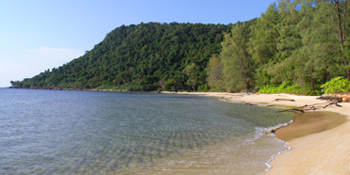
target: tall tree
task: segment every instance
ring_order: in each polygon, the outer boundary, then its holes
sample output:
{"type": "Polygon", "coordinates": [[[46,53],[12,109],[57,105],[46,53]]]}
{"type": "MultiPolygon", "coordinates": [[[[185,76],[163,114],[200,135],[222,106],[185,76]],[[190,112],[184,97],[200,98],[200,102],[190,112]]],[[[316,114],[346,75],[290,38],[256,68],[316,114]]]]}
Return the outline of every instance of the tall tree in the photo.
{"type": "Polygon", "coordinates": [[[296,73],[298,78],[303,80],[307,84],[311,85],[311,90],[315,90],[315,84],[321,85],[327,81],[327,77],[331,74],[331,71],[338,61],[337,60],[336,44],[335,31],[332,25],[332,21],[330,17],[330,11],[329,4],[320,2],[315,6],[304,6],[301,10],[304,14],[302,19],[298,25],[299,30],[302,38],[302,42],[303,46],[299,50],[296,61],[304,63],[297,66],[296,73]]]}
{"type": "Polygon", "coordinates": [[[244,89],[248,92],[250,92],[252,86],[254,75],[255,70],[254,63],[251,56],[248,52],[248,45],[250,32],[250,28],[248,23],[237,23],[232,29],[231,33],[227,33],[224,37],[224,41],[221,43],[222,47],[222,52],[220,53],[220,57],[223,64],[223,68],[224,78],[226,82],[226,89],[232,91],[236,91],[244,89]]]}
{"type": "Polygon", "coordinates": [[[346,49],[344,45],[346,41],[347,37],[346,38],[347,34],[348,27],[346,22],[348,3],[347,5],[347,0],[340,1],[338,0],[334,0],[330,1],[334,4],[335,14],[336,19],[333,16],[333,20],[337,22],[337,28],[339,32],[338,38],[341,49],[344,65],[345,67],[348,80],[350,80],[350,68],[348,64],[348,59],[345,53],[346,51],[345,52],[346,49]]]}
{"type": "Polygon", "coordinates": [[[199,75],[199,67],[194,63],[192,63],[185,67],[186,68],[182,71],[188,76],[188,79],[186,83],[186,84],[192,88],[192,90],[196,90],[196,86],[198,85],[200,81],[198,80],[199,78],[198,73],[199,75]]]}
{"type": "Polygon", "coordinates": [[[277,48],[277,52],[274,60],[270,61],[266,69],[268,73],[271,77],[270,83],[277,84],[284,82],[293,82],[295,79],[295,65],[293,54],[297,49],[301,47],[302,43],[301,41],[301,37],[298,30],[297,25],[300,21],[301,17],[300,16],[300,11],[297,10],[297,6],[296,1],[286,0],[281,0],[278,5],[279,9],[280,17],[281,19],[278,25],[278,31],[279,35],[277,45],[276,43],[277,48]]]}
{"type": "Polygon", "coordinates": [[[221,61],[217,54],[214,54],[209,60],[208,66],[207,69],[207,75],[208,75],[207,79],[208,83],[212,90],[216,90],[219,91],[224,89],[222,89],[223,81],[223,67],[221,61]]]}
{"type": "Polygon", "coordinates": [[[277,8],[276,3],[272,3],[268,8],[265,13],[261,15],[261,17],[257,20],[257,24],[252,28],[252,32],[249,44],[249,52],[257,66],[257,73],[256,75],[257,85],[263,86],[270,82],[270,78],[267,73],[267,64],[273,62],[275,58],[278,51],[277,46],[278,40],[280,35],[278,31],[278,25],[280,22],[280,14],[277,8]]]}

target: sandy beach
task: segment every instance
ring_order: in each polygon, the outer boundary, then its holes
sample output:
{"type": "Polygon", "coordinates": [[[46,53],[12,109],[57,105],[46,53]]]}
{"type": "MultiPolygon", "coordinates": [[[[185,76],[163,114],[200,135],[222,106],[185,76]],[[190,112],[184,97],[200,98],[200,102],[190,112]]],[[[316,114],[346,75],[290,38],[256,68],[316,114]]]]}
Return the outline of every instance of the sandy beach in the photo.
{"type": "MultiPolygon", "coordinates": [[[[289,127],[290,132],[287,125],[286,129],[276,132],[276,136],[278,137],[279,132],[288,132],[280,135],[290,135],[290,133],[303,129],[312,130],[303,135],[296,138],[285,139],[290,143],[291,151],[283,153],[275,157],[270,164],[272,167],[266,174],[271,175],[275,174],[279,175],[310,174],[350,174],[350,107],[350,103],[339,103],[343,107],[338,107],[334,105],[328,107],[324,109],[319,109],[316,111],[321,111],[334,112],[332,113],[323,113],[324,116],[320,117],[317,122],[309,121],[305,122],[301,125],[295,124],[289,127]],[[336,127],[332,127],[329,121],[333,117],[339,116],[339,114],[346,116],[348,120],[341,122],[342,124],[336,124],[336,127]]],[[[286,94],[257,94],[247,95],[243,93],[206,92],[179,92],[179,94],[188,94],[199,95],[223,98],[229,101],[251,103],[259,103],[275,105],[294,106],[294,107],[307,105],[322,106],[326,105],[329,102],[315,99],[319,96],[301,96],[286,94]],[[291,99],[295,101],[274,101],[278,98],[283,99],[291,99]]],[[[320,116],[322,115],[316,112],[306,112],[320,116]]],[[[335,119],[335,123],[340,122],[341,118],[339,121],[335,119]]]]}

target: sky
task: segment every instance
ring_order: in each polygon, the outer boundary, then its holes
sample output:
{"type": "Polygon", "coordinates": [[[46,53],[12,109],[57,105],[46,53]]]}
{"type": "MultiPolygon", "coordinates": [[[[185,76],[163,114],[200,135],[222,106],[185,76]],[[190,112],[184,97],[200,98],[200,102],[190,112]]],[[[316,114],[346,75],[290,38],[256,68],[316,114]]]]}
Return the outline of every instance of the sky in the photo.
{"type": "Polygon", "coordinates": [[[11,80],[15,81],[30,78],[48,69],[61,66],[66,63],[83,55],[86,50],[90,50],[97,44],[103,40],[107,33],[122,25],[137,24],[151,22],[171,23],[172,22],[184,23],[225,24],[247,21],[261,16],[266,10],[269,5],[276,1],[270,0],[252,0],[248,1],[236,0],[0,0],[0,87],[9,87],[11,80]]]}

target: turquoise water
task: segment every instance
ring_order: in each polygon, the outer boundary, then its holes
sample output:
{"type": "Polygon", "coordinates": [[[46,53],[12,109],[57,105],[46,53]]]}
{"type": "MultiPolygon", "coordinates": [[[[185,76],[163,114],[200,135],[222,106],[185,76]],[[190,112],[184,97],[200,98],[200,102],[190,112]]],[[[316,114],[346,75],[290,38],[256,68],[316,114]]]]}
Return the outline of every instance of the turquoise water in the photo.
{"type": "Polygon", "coordinates": [[[214,174],[255,174],[264,172],[267,167],[266,163],[273,155],[286,150],[284,143],[269,135],[264,132],[265,128],[290,121],[294,114],[276,113],[280,109],[234,104],[220,101],[215,98],[185,95],[133,93],[34,90],[0,89],[0,174],[214,174]]]}

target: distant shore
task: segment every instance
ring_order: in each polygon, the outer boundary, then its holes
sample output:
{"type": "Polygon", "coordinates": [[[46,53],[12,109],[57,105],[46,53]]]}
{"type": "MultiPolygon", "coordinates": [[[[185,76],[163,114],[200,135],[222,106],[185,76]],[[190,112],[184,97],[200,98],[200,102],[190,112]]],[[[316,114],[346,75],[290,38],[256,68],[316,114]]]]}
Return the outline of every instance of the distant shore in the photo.
{"type": "MultiPolygon", "coordinates": [[[[67,91],[87,91],[104,92],[120,92],[137,93],[161,93],[161,91],[133,91],[125,90],[107,89],[84,89],[66,88],[25,88],[7,87],[2,87],[5,89],[19,89],[36,90],[50,90],[67,91]]],[[[174,93],[176,92],[171,92],[174,93]]]]}
{"type": "MultiPolygon", "coordinates": [[[[318,112],[307,112],[300,116],[297,121],[286,127],[278,129],[276,132],[277,137],[288,141],[292,150],[281,154],[277,156],[269,163],[272,167],[266,174],[270,175],[317,174],[350,174],[350,112],[350,103],[340,103],[341,107],[333,105],[326,108],[317,109],[318,112]]],[[[178,92],[178,94],[185,94],[198,95],[222,98],[228,101],[252,104],[259,104],[280,105],[294,107],[307,105],[324,106],[329,102],[322,100],[315,99],[319,96],[301,96],[286,94],[254,94],[248,95],[244,93],[207,92],[178,92]],[[275,99],[285,99],[279,101],[275,99]]],[[[173,93],[171,92],[161,92],[164,93],[173,93]]]]}

